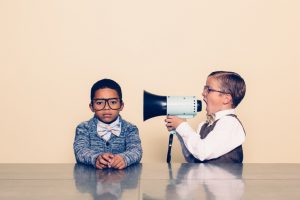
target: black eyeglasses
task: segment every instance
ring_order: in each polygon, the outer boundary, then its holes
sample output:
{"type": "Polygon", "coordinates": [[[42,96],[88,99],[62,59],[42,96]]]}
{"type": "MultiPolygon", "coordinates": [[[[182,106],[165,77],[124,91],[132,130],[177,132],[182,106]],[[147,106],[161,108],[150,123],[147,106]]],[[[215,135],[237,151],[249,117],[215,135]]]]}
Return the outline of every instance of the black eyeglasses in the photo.
{"type": "Polygon", "coordinates": [[[107,104],[109,108],[113,110],[117,110],[121,108],[122,104],[122,102],[120,98],[108,98],[106,99],[103,98],[99,99],[93,99],[93,108],[98,111],[106,109],[105,108],[107,104]]]}
{"type": "Polygon", "coordinates": [[[230,94],[230,93],[218,90],[213,89],[206,85],[205,85],[203,89],[204,92],[208,94],[208,93],[212,92],[216,92],[224,94],[230,94]]]}

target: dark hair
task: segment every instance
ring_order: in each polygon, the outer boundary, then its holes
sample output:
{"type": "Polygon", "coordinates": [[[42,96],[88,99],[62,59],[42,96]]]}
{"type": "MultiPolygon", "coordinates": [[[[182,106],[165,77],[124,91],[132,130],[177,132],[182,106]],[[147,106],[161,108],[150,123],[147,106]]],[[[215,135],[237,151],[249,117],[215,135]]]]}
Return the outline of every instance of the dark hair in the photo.
{"type": "Polygon", "coordinates": [[[220,83],[221,91],[231,94],[232,98],[232,100],[233,108],[237,107],[244,97],[246,92],[246,87],[244,79],[238,74],[234,72],[224,71],[215,71],[211,73],[210,72],[209,77],[213,77],[217,79],[220,83]]]}
{"type": "Polygon", "coordinates": [[[116,91],[122,103],[122,91],[120,85],[116,82],[110,79],[103,79],[101,80],[100,80],[95,83],[94,84],[91,89],[91,91],[90,95],[91,101],[93,101],[95,94],[98,89],[102,89],[107,88],[112,89],[116,91]]]}

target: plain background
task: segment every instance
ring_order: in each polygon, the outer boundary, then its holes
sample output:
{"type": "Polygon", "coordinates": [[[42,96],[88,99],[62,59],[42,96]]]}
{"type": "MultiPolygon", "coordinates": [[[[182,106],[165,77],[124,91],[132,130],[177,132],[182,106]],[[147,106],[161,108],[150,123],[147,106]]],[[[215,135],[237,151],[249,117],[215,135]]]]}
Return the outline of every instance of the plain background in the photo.
{"type": "MultiPolygon", "coordinates": [[[[168,139],[168,133],[164,125],[164,117],[158,117],[143,122],[143,90],[160,95],[196,96],[200,99],[207,75],[214,70],[226,70],[238,72],[245,79],[247,86],[246,96],[236,111],[246,130],[247,134],[244,150],[245,162],[270,163],[300,163],[300,157],[300,127],[299,114],[300,86],[299,82],[300,52],[300,2],[296,0],[244,0],[211,1],[199,0],[188,1],[160,0],[145,1],[137,0],[116,1],[42,0],[0,0],[0,88],[1,94],[0,115],[0,163],[74,163],[73,144],[75,127],[81,122],[89,119],[93,116],[88,107],[90,89],[93,83],[102,78],[110,78],[119,82],[123,90],[125,107],[121,114],[126,119],[139,127],[144,152],[142,162],[165,162],[168,139]]],[[[173,162],[184,162],[180,148],[176,138],[173,149],[173,162]]],[[[200,112],[197,116],[189,121],[194,128],[205,118],[205,112],[200,112]]]]}

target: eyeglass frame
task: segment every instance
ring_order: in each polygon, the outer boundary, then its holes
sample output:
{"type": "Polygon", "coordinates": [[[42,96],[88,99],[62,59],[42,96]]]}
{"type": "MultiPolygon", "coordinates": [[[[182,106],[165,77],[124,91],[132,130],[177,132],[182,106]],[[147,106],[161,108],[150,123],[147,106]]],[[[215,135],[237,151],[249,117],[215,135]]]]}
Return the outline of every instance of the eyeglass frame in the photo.
{"type": "Polygon", "coordinates": [[[114,110],[119,110],[122,106],[123,102],[122,99],[118,98],[96,98],[94,99],[93,99],[91,103],[93,108],[97,111],[105,110],[106,105],[108,105],[109,109],[114,110]],[[119,108],[114,109],[112,108],[111,107],[109,103],[109,100],[118,100],[120,101],[120,105],[119,108]],[[94,106],[94,103],[98,100],[104,100],[105,102],[105,103],[102,109],[98,109],[96,110],[94,106]]]}
{"type": "Polygon", "coordinates": [[[208,95],[210,92],[216,92],[224,94],[228,94],[231,95],[231,93],[226,92],[218,90],[216,90],[211,88],[207,85],[205,85],[203,89],[204,92],[207,92],[208,95]]]}

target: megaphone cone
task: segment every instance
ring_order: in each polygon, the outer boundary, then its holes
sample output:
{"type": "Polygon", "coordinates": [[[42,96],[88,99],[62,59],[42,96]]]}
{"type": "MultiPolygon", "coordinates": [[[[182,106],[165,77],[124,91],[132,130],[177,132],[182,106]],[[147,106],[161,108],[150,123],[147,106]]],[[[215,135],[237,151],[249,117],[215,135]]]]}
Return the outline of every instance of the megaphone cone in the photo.
{"type": "Polygon", "coordinates": [[[167,115],[167,97],[165,96],[161,96],[152,94],[146,91],[144,91],[144,98],[143,115],[143,119],[144,121],[150,118],[158,116],[162,116],[167,115]]]}

